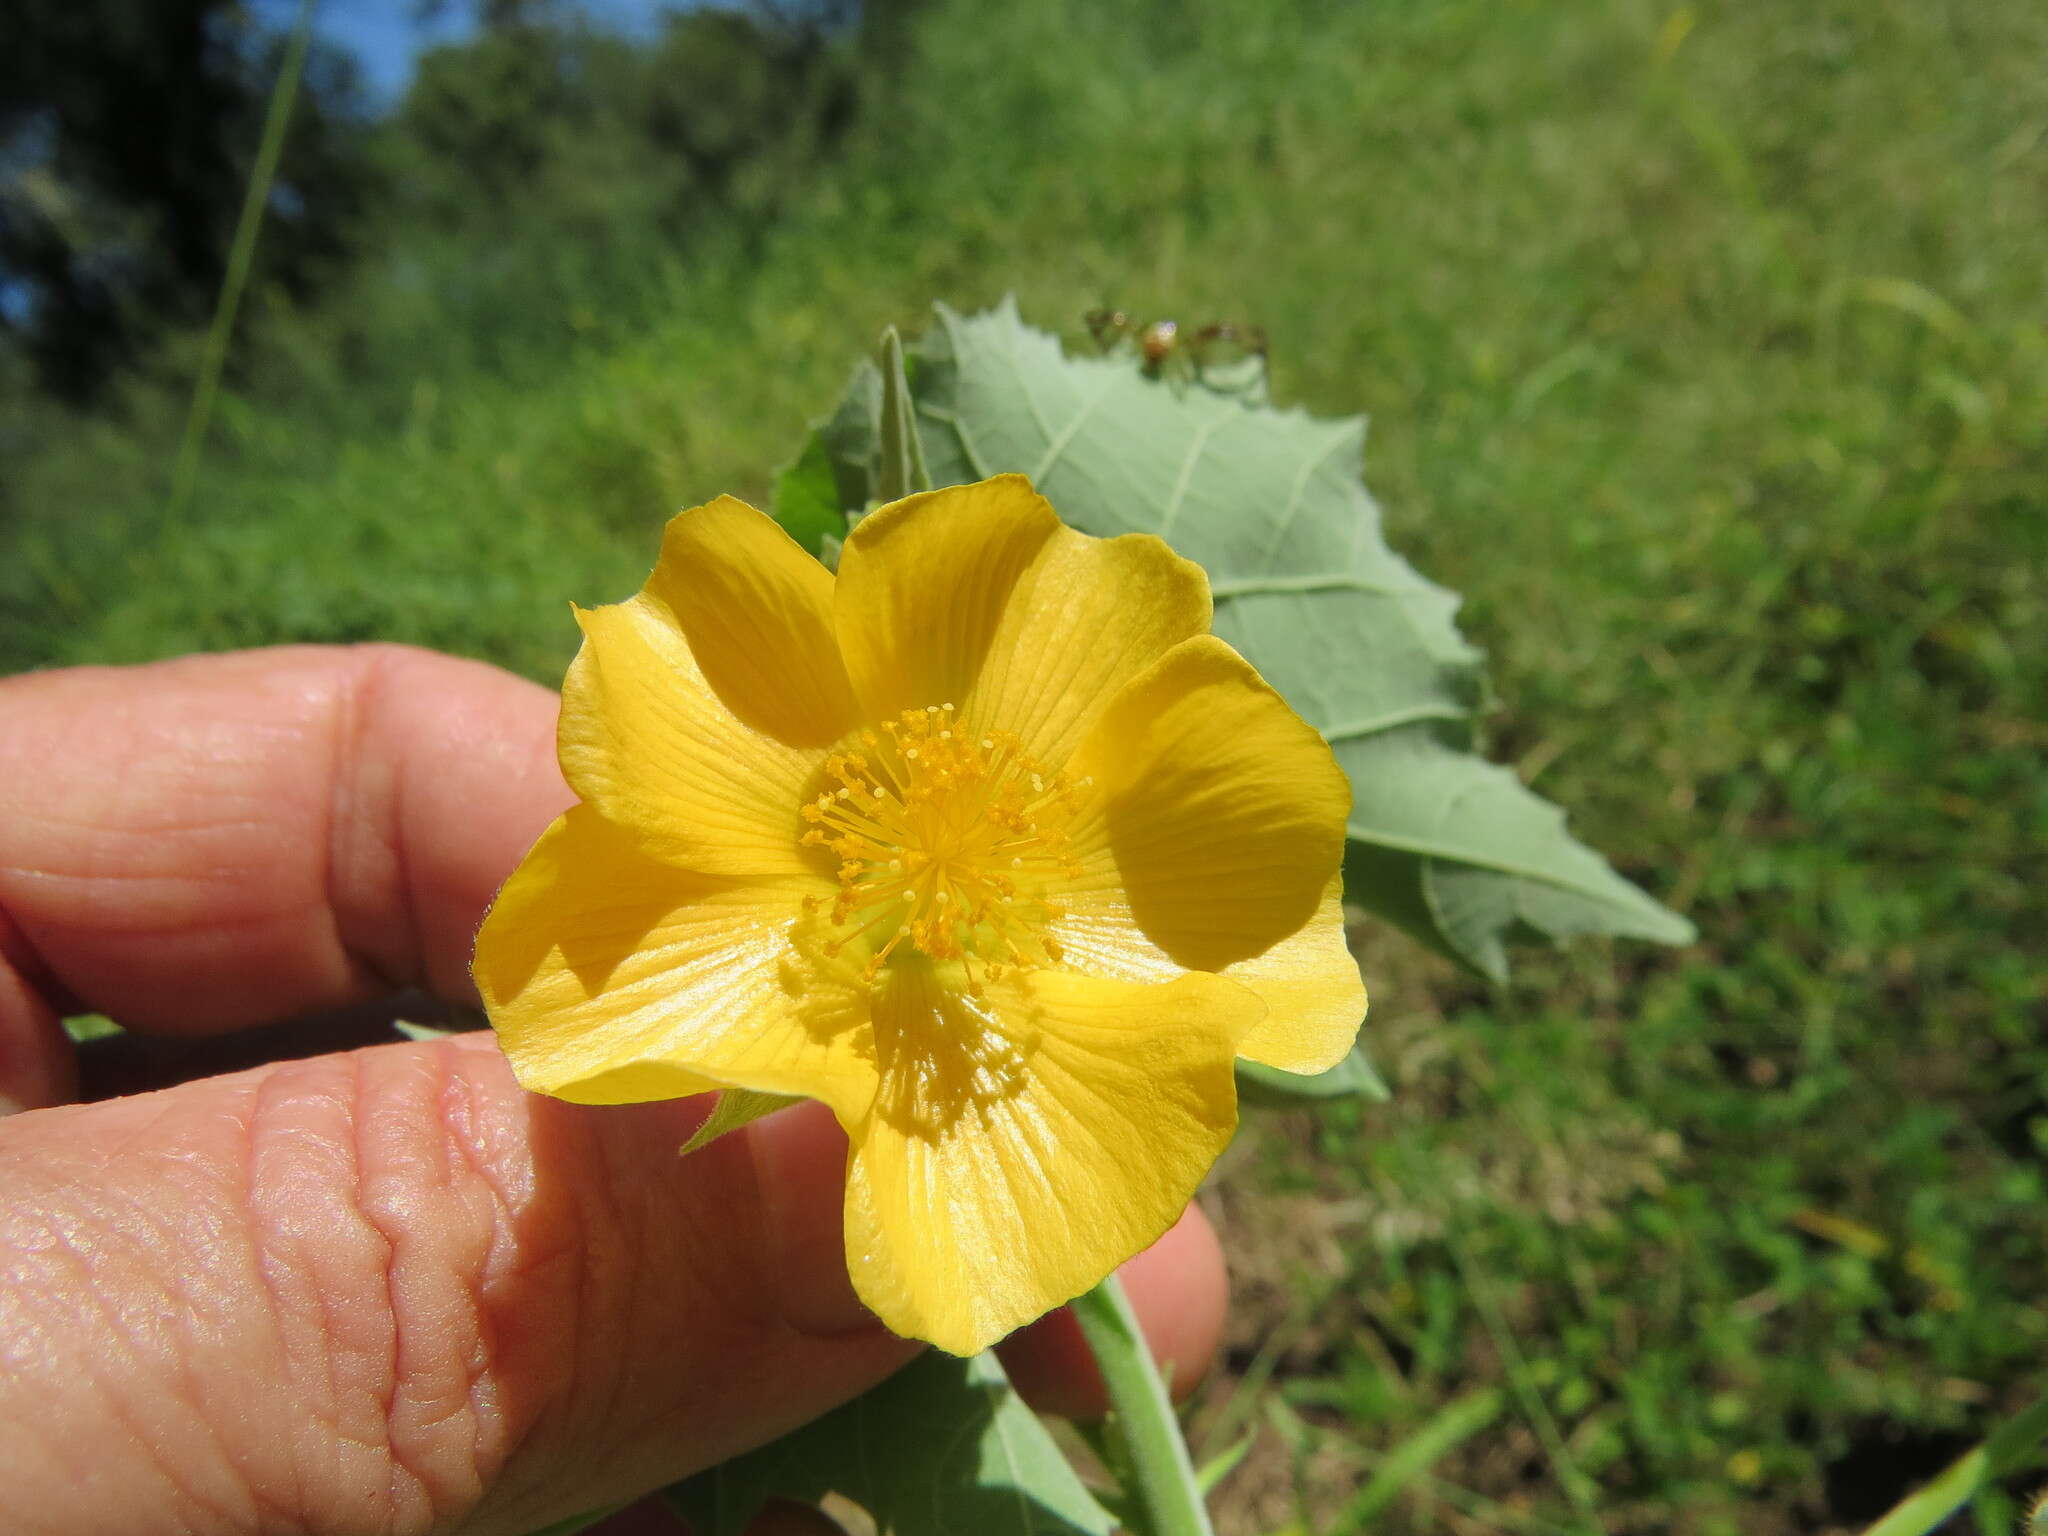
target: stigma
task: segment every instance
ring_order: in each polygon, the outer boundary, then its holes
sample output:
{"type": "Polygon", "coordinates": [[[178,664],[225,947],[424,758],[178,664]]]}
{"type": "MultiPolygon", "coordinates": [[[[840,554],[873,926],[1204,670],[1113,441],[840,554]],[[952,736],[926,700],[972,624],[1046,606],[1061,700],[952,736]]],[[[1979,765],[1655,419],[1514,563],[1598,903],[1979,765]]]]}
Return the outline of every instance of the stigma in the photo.
{"type": "MultiPolygon", "coordinates": [[[[1065,830],[1091,780],[1072,781],[1030,757],[1012,732],[971,729],[950,702],[908,712],[859,734],[859,749],[836,752],[825,760],[825,790],[802,807],[804,844],[828,849],[838,857],[838,889],[829,913],[835,932],[823,947],[830,957],[859,941],[869,950],[863,973],[870,983],[903,947],[935,960],[960,962],[970,994],[1010,971],[1058,964],[1063,956],[1047,928],[1065,912],[1053,895],[1081,872],[1065,830]]],[[[823,902],[809,897],[806,909],[818,911],[823,902]]]]}

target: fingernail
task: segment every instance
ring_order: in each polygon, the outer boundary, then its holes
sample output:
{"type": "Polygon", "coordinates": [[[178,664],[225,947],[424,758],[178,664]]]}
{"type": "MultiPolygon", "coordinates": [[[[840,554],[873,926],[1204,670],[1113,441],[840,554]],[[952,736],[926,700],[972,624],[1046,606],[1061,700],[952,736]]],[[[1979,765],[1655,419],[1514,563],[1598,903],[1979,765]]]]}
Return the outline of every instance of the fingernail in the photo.
{"type": "Polygon", "coordinates": [[[763,1222],[785,1318],[798,1331],[820,1337],[881,1327],[877,1319],[858,1299],[847,1272],[843,1233],[843,1209],[847,1140],[827,1106],[808,1101],[770,1116],[747,1128],[762,1205],[763,1222]]]}

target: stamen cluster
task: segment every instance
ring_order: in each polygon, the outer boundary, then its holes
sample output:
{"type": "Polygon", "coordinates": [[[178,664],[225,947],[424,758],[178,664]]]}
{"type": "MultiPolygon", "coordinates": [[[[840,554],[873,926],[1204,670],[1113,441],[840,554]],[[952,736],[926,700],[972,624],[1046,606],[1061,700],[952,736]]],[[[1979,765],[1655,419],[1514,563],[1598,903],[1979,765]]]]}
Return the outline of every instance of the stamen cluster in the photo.
{"type": "Polygon", "coordinates": [[[1064,829],[1090,780],[1071,781],[1030,757],[1012,732],[972,730],[958,721],[954,704],[947,703],[904,713],[860,734],[862,750],[834,753],[824,764],[830,786],[800,812],[810,826],[800,841],[837,853],[839,890],[831,906],[831,923],[852,931],[836,934],[823,948],[833,957],[859,937],[874,943],[863,972],[870,982],[903,942],[932,959],[961,961],[971,994],[1009,969],[1055,964],[1062,958],[1058,944],[1042,928],[1064,913],[1048,892],[1081,872],[1064,829]]]}

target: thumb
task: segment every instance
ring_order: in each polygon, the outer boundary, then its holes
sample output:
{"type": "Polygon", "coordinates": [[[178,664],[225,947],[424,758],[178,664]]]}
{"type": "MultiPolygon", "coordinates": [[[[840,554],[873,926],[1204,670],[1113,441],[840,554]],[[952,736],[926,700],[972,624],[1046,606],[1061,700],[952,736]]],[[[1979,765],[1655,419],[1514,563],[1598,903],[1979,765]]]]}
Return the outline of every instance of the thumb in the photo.
{"type": "Polygon", "coordinates": [[[769,1118],[683,1159],[676,1152],[705,1111],[700,1102],[589,1109],[522,1094],[489,1040],[459,1039],[290,1062],[105,1104],[31,1112],[0,1123],[0,1477],[21,1532],[53,1536],[301,1530],[318,1533],[458,1531],[520,1536],[574,1513],[620,1501],[784,1432],[880,1380],[912,1353],[859,1309],[845,1278],[838,1210],[844,1148],[802,1112],[769,1118]]]}

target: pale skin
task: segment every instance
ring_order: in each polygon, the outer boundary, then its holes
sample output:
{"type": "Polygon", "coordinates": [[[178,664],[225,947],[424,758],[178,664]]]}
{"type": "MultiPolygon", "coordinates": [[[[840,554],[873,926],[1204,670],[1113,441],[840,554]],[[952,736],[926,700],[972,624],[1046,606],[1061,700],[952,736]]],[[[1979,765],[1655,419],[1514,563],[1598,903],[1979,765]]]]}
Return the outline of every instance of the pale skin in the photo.
{"type": "MultiPolygon", "coordinates": [[[[58,1022],[66,1012],[103,1011],[136,1032],[191,1040],[375,997],[407,984],[470,1002],[469,945],[491,894],[570,797],[553,761],[554,694],[491,668],[398,646],[286,649],[0,680],[0,1114],[0,1203],[0,1473],[8,1530],[24,1536],[151,1536],[155,1533],[523,1533],[582,1510],[620,1502],[801,1424],[881,1379],[915,1352],[866,1315],[845,1280],[838,1206],[845,1139],[815,1106],[772,1117],[682,1160],[675,1150],[706,1109],[701,1100],[596,1110],[523,1094],[487,1037],[388,1045],[268,1065],[101,1103],[77,1104],[76,1057],[58,1022]]],[[[1214,1234],[1195,1211],[1124,1272],[1157,1353],[1190,1385],[1215,1349],[1226,1292],[1214,1234]]],[[[1100,1394],[1068,1320],[1058,1313],[1005,1346],[1014,1375],[1043,1407],[1083,1412],[1100,1394]]]]}

